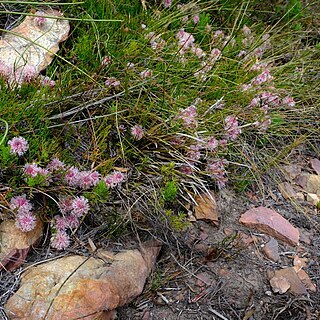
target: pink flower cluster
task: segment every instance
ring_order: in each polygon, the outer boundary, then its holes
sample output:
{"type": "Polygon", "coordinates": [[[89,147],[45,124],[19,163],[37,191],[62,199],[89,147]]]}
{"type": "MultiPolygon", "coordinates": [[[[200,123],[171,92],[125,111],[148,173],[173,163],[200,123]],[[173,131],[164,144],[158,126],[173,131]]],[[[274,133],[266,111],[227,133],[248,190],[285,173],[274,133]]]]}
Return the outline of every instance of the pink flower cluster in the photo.
{"type": "Polygon", "coordinates": [[[205,81],[207,78],[208,73],[210,72],[214,65],[216,61],[220,59],[221,55],[221,51],[219,49],[215,48],[214,48],[208,56],[208,57],[205,62],[204,60],[201,64],[201,68],[197,71],[194,74],[196,78],[202,81],[205,81]]]}
{"type": "Polygon", "coordinates": [[[206,169],[211,177],[215,179],[217,182],[218,187],[219,189],[223,188],[228,180],[226,176],[227,173],[225,169],[225,164],[226,166],[227,162],[224,158],[223,160],[219,159],[210,159],[208,162],[206,169]]]}
{"type": "Polygon", "coordinates": [[[195,105],[194,104],[189,107],[185,109],[180,109],[179,113],[177,118],[182,120],[183,122],[184,127],[189,128],[193,128],[197,127],[197,109],[195,105]]]}
{"type": "Polygon", "coordinates": [[[110,174],[103,178],[104,182],[105,182],[107,187],[112,188],[116,187],[118,185],[124,181],[125,181],[125,176],[122,172],[118,171],[115,171],[111,174],[110,174]]]}
{"type": "Polygon", "coordinates": [[[69,186],[78,187],[82,189],[86,190],[97,185],[99,183],[100,179],[100,174],[96,171],[81,171],[77,168],[73,166],[68,169],[67,170],[64,177],[64,180],[69,186]]]}
{"type": "Polygon", "coordinates": [[[26,178],[31,177],[35,177],[38,175],[43,176],[48,183],[50,180],[50,173],[48,169],[44,168],[42,168],[35,163],[31,163],[33,164],[25,164],[24,166],[23,173],[26,178]]]}
{"type": "Polygon", "coordinates": [[[10,147],[10,153],[15,154],[19,156],[21,156],[28,150],[29,146],[29,145],[26,139],[22,137],[18,136],[20,137],[15,137],[7,142],[10,147]]]}
{"type": "Polygon", "coordinates": [[[47,76],[39,75],[40,80],[40,84],[45,87],[47,87],[54,88],[56,84],[56,82],[49,77],[47,76]]]}
{"type": "Polygon", "coordinates": [[[72,229],[77,228],[80,224],[80,219],[89,212],[90,206],[89,208],[88,199],[82,196],[73,198],[71,197],[64,198],[59,201],[59,208],[62,216],[58,215],[54,217],[52,224],[55,230],[51,240],[51,246],[58,250],[63,250],[70,245],[70,239],[66,229],[72,229]]]}
{"type": "Polygon", "coordinates": [[[185,29],[180,29],[182,30],[179,30],[176,36],[178,40],[178,44],[180,48],[179,53],[182,54],[183,54],[189,50],[194,46],[194,43],[195,39],[193,35],[185,31],[183,30],[185,29]]]}
{"type": "Polygon", "coordinates": [[[241,131],[241,130],[238,125],[237,117],[233,116],[227,116],[225,119],[225,125],[224,129],[226,133],[225,134],[226,139],[228,139],[232,141],[234,140],[240,135],[241,131]]]}
{"type": "Polygon", "coordinates": [[[251,82],[252,85],[258,86],[266,82],[269,82],[273,80],[273,76],[271,75],[269,70],[267,69],[263,71],[262,72],[262,73],[256,76],[251,82]]]}
{"type": "Polygon", "coordinates": [[[32,205],[28,199],[27,199],[25,194],[21,194],[23,195],[13,197],[10,202],[10,209],[15,211],[16,213],[16,217],[15,224],[17,228],[24,232],[28,232],[34,229],[36,225],[36,218],[32,211],[32,205]]]}

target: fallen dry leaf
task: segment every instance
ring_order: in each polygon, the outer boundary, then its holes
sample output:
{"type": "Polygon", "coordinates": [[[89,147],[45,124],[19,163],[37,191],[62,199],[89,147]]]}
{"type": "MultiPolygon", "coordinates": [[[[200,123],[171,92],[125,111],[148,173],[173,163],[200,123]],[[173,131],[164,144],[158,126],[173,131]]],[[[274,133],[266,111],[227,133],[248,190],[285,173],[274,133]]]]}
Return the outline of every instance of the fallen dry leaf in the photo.
{"type": "Polygon", "coordinates": [[[15,226],[15,222],[11,220],[4,220],[0,225],[0,249],[1,247],[0,256],[0,269],[4,268],[5,270],[12,271],[16,269],[22,265],[25,261],[30,248],[38,242],[42,236],[43,232],[43,226],[42,222],[38,219],[36,226],[32,231],[28,232],[23,232],[15,226]]]}
{"type": "Polygon", "coordinates": [[[110,311],[129,302],[142,292],[146,279],[153,267],[160,249],[159,243],[152,242],[143,244],[140,250],[129,250],[115,254],[107,252],[106,256],[113,256],[109,263],[102,259],[77,255],[67,256],[39,265],[30,268],[21,275],[21,285],[18,291],[10,298],[5,306],[6,313],[10,315],[10,319],[29,320],[53,320],[58,319],[62,320],[79,319],[91,320],[96,319],[102,319],[103,311],[110,311]]]}
{"type": "Polygon", "coordinates": [[[195,216],[197,220],[203,220],[209,222],[210,222],[216,226],[219,226],[219,217],[217,209],[217,205],[215,199],[214,193],[213,192],[209,192],[209,193],[198,196],[195,199],[197,203],[195,207],[195,216]]]}

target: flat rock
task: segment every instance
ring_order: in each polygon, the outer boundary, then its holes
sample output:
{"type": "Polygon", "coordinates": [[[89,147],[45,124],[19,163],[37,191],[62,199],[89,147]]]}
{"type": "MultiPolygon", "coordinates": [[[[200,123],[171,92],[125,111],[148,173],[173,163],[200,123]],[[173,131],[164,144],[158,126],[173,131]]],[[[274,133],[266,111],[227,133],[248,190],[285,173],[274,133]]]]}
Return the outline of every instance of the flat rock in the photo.
{"type": "Polygon", "coordinates": [[[270,284],[274,293],[277,293],[282,294],[286,292],[287,292],[290,287],[290,284],[287,278],[286,278],[282,276],[278,277],[274,277],[270,279],[270,284]]]}
{"type": "MultiPolygon", "coordinates": [[[[295,270],[293,267],[287,267],[287,268],[276,270],[270,273],[271,277],[270,282],[273,277],[280,279],[281,279],[285,278],[290,285],[289,291],[294,294],[300,295],[307,294],[307,292],[306,288],[300,279],[295,270]]],[[[282,289],[284,289],[283,286],[282,289]]]]}
{"type": "Polygon", "coordinates": [[[293,226],[284,218],[278,213],[271,209],[264,207],[256,207],[258,208],[253,208],[247,211],[241,216],[239,221],[243,224],[250,228],[256,229],[269,235],[275,238],[283,241],[293,246],[297,245],[299,241],[299,230],[293,226]]]}
{"type": "Polygon", "coordinates": [[[296,164],[292,164],[292,165],[283,166],[283,168],[286,173],[290,179],[294,179],[300,175],[301,173],[301,166],[300,166],[296,164]]]}
{"type": "Polygon", "coordinates": [[[0,269],[4,269],[8,271],[12,271],[19,267],[24,263],[28,253],[32,246],[36,244],[41,238],[43,233],[43,224],[38,218],[36,226],[32,231],[28,232],[24,232],[19,229],[15,226],[15,221],[11,220],[7,220],[3,221],[0,225],[0,269]]]}
{"type": "Polygon", "coordinates": [[[50,16],[50,18],[44,17],[40,19],[32,15],[26,17],[22,23],[8,33],[4,32],[0,41],[0,62],[7,70],[6,77],[10,85],[20,85],[27,77],[35,78],[44,69],[50,64],[59,48],[59,43],[67,39],[70,28],[68,20],[61,19],[62,15],[59,11],[53,10],[48,10],[41,12],[37,12],[37,15],[50,16]]]}
{"type": "Polygon", "coordinates": [[[280,260],[279,249],[279,245],[277,241],[273,238],[271,238],[265,245],[262,250],[267,257],[269,259],[275,262],[277,262],[280,260]]]}
{"type": "Polygon", "coordinates": [[[293,198],[293,199],[297,198],[297,195],[291,184],[288,182],[282,182],[284,183],[279,183],[278,187],[282,195],[285,199],[289,199],[293,198]]]}
{"type": "Polygon", "coordinates": [[[21,275],[21,285],[18,291],[10,298],[5,306],[6,313],[10,319],[33,320],[61,320],[82,319],[91,320],[106,317],[106,312],[128,303],[142,292],[147,277],[151,271],[161,247],[156,243],[150,243],[145,245],[139,250],[130,250],[114,254],[107,252],[100,252],[101,258],[86,257],[78,255],[67,256],[30,268],[21,275]]]}

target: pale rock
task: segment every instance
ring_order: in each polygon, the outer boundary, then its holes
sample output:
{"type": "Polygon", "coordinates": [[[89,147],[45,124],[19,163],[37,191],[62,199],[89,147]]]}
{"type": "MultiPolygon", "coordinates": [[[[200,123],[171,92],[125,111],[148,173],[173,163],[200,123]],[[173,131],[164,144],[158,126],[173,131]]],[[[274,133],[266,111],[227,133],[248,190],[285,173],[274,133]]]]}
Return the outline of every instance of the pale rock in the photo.
{"type": "Polygon", "coordinates": [[[107,252],[102,252],[105,259],[81,256],[79,255],[67,256],[30,268],[21,275],[21,285],[18,291],[10,298],[5,306],[5,311],[10,319],[31,320],[60,320],[83,319],[90,320],[97,319],[112,319],[112,315],[104,312],[112,310],[129,302],[142,292],[147,277],[151,271],[160,250],[159,243],[149,243],[142,246],[140,250],[130,250],[114,254],[107,252]]]}
{"type": "Polygon", "coordinates": [[[38,18],[32,15],[26,17],[22,23],[8,32],[4,30],[0,44],[0,62],[8,71],[5,76],[9,85],[13,87],[37,77],[41,71],[45,69],[50,64],[59,48],[59,43],[67,39],[70,30],[69,21],[62,19],[62,15],[59,11],[53,10],[48,10],[41,12],[37,12],[37,15],[51,16],[48,18],[43,17],[43,23],[37,23],[38,18]]]}
{"type": "Polygon", "coordinates": [[[317,205],[320,201],[320,197],[316,194],[312,193],[308,193],[307,196],[307,201],[313,204],[313,205],[317,205]]]}
{"type": "Polygon", "coordinates": [[[310,174],[312,175],[308,175],[307,178],[306,190],[307,192],[313,194],[318,194],[316,195],[320,196],[320,175],[310,174]]]}

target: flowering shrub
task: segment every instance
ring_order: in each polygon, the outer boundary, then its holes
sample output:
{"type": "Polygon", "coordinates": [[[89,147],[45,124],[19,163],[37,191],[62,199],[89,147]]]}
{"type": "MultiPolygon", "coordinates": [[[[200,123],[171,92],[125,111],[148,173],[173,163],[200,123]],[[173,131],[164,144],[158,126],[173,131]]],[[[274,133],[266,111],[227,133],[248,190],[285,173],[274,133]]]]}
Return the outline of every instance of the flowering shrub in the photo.
{"type": "MultiPolygon", "coordinates": [[[[53,87],[57,84],[45,75],[35,79],[32,66],[19,70],[13,70],[0,60],[0,75],[5,84],[9,76],[16,73],[17,81],[25,84],[24,91],[38,90],[31,97],[18,90],[19,104],[27,97],[29,101],[22,107],[18,106],[12,113],[19,116],[9,124],[14,132],[36,132],[35,137],[27,142],[23,137],[15,137],[8,142],[7,158],[15,161],[13,167],[19,166],[19,182],[33,189],[40,188],[54,199],[54,213],[49,218],[52,231],[52,246],[60,250],[70,245],[70,232],[79,226],[92,206],[92,194],[118,191],[117,186],[127,180],[126,170],[112,168],[130,167],[132,173],[123,196],[130,198],[130,192],[136,200],[135,188],[153,189],[144,185],[151,181],[163,191],[170,180],[174,182],[175,196],[168,201],[183,203],[185,191],[193,193],[206,188],[221,189],[244,173],[254,172],[246,148],[253,140],[263,144],[264,135],[272,136],[287,128],[283,125],[286,115],[299,107],[299,98],[291,98],[292,86],[284,86],[284,80],[280,78],[275,46],[275,29],[258,34],[247,25],[237,25],[248,19],[238,19],[236,24],[228,28],[228,21],[218,26],[212,18],[213,11],[200,2],[188,2],[184,4],[163,0],[157,11],[147,10],[143,17],[130,14],[129,24],[125,8],[111,9],[115,16],[125,11],[120,20],[125,21],[121,28],[113,29],[112,24],[95,24],[94,33],[89,26],[82,29],[77,25],[69,40],[76,42],[70,49],[67,44],[64,52],[72,64],[53,65],[49,72],[60,78],[58,90],[49,90],[49,102],[45,96],[48,92],[42,86],[53,87]],[[77,166],[73,166],[56,158],[51,159],[53,154],[60,154],[65,159],[76,157],[77,166]],[[85,167],[90,163],[100,171],[81,168],[80,163],[85,167]],[[45,121],[44,125],[33,126],[33,121],[45,121]],[[170,169],[163,174],[163,167],[170,169]],[[41,116],[36,113],[43,109],[41,116]]],[[[28,200],[30,194],[24,190],[15,196],[26,200],[31,205],[11,206],[16,216],[16,225],[23,231],[33,230],[41,201],[28,200]]],[[[34,22],[40,29],[45,27],[45,17],[34,17],[34,22]]],[[[97,3],[103,15],[105,9],[97,3]]],[[[91,16],[96,16],[97,12],[91,12],[91,16]]]]}
{"type": "MultiPolygon", "coordinates": [[[[72,230],[79,227],[81,219],[89,212],[90,208],[89,201],[82,193],[86,190],[93,190],[99,184],[105,186],[105,188],[114,188],[125,180],[125,175],[121,172],[115,171],[107,176],[103,177],[96,171],[81,170],[74,166],[68,166],[57,158],[53,158],[46,167],[42,167],[35,163],[26,163],[22,169],[22,174],[27,184],[32,187],[37,186],[47,187],[47,193],[50,194],[50,189],[53,185],[61,187],[61,194],[52,195],[56,200],[59,214],[52,217],[51,226],[52,233],[51,246],[59,251],[69,246],[70,240],[68,230],[72,230]],[[64,190],[69,190],[75,196],[65,196],[64,190]]],[[[11,198],[10,203],[10,208],[15,214],[15,224],[21,231],[26,232],[32,231],[36,227],[37,216],[30,201],[24,193],[11,198]]],[[[21,156],[28,150],[28,141],[22,137],[15,137],[8,142],[11,153],[21,156]]]]}

